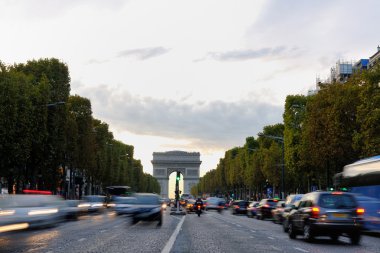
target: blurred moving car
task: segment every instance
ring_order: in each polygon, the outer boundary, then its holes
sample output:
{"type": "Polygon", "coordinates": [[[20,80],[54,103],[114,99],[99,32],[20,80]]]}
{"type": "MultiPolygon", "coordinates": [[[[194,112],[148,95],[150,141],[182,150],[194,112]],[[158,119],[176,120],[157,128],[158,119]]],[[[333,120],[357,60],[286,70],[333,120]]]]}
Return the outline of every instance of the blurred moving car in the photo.
{"type": "Polygon", "coordinates": [[[100,195],[87,195],[83,197],[83,203],[81,203],[81,207],[87,207],[87,211],[90,212],[100,212],[105,211],[106,207],[106,196],[100,195]]]}
{"type": "Polygon", "coordinates": [[[132,195],[136,200],[133,207],[131,211],[132,217],[132,224],[135,224],[140,221],[158,221],[158,226],[161,226],[163,221],[163,210],[161,205],[160,196],[156,194],[148,193],[137,193],[132,195]]]}
{"type": "Polygon", "coordinates": [[[196,210],[195,204],[196,200],[192,199],[188,199],[186,206],[186,210],[188,213],[195,212],[196,210]]]}
{"type": "Polygon", "coordinates": [[[249,204],[249,202],[244,200],[237,200],[232,203],[232,209],[231,211],[233,215],[238,214],[247,214],[247,208],[249,204]]]}
{"type": "Polygon", "coordinates": [[[363,217],[363,229],[367,232],[369,232],[380,233],[380,199],[376,198],[369,197],[358,194],[356,194],[355,197],[356,198],[358,202],[360,207],[365,209],[365,211],[363,217]]]}
{"type": "Polygon", "coordinates": [[[64,212],[66,218],[69,219],[76,219],[80,216],[86,213],[87,213],[88,209],[86,205],[83,205],[84,202],[81,200],[65,200],[64,203],[63,207],[59,210],[63,212],[64,212]]]}
{"type": "Polygon", "coordinates": [[[257,207],[256,212],[256,218],[262,220],[266,218],[272,218],[272,211],[275,207],[277,205],[278,201],[277,199],[262,199],[257,207]]]}
{"type": "Polygon", "coordinates": [[[114,209],[117,215],[121,215],[134,213],[133,212],[134,205],[136,202],[136,198],[132,197],[116,197],[114,201],[114,209]]]}
{"type": "Polygon", "coordinates": [[[207,211],[211,210],[215,210],[219,212],[223,211],[225,207],[225,200],[222,198],[214,197],[210,197],[206,199],[207,205],[205,206],[205,210],[207,211]]]}
{"type": "Polygon", "coordinates": [[[288,217],[292,211],[293,209],[293,207],[298,206],[298,203],[303,196],[303,194],[290,194],[292,195],[288,195],[285,200],[285,206],[282,215],[282,223],[284,232],[288,232],[288,217]]]}
{"type": "Polygon", "coordinates": [[[360,208],[353,194],[342,192],[330,192],[316,191],[304,195],[300,201],[298,207],[295,207],[295,212],[292,212],[288,218],[289,225],[288,227],[289,237],[294,240],[298,234],[302,234],[307,241],[311,241],[315,238],[313,237],[322,235],[326,236],[330,236],[332,240],[336,241],[343,234],[349,236],[352,244],[358,244],[361,238],[362,218],[365,211],[363,208],[360,208]]]}
{"type": "Polygon", "coordinates": [[[278,201],[274,208],[273,210],[272,208],[272,213],[273,221],[274,223],[278,223],[282,224],[283,219],[283,215],[285,207],[285,201],[278,201]]]}
{"type": "Polygon", "coordinates": [[[257,201],[252,201],[254,202],[250,202],[249,206],[247,208],[247,216],[251,218],[255,216],[256,216],[256,210],[259,204],[259,202],[257,201]]]}
{"type": "Polygon", "coordinates": [[[52,195],[33,195],[0,195],[0,233],[30,228],[39,227],[52,226],[64,220],[66,213],[62,211],[64,206],[64,201],[60,197],[52,195]]]}

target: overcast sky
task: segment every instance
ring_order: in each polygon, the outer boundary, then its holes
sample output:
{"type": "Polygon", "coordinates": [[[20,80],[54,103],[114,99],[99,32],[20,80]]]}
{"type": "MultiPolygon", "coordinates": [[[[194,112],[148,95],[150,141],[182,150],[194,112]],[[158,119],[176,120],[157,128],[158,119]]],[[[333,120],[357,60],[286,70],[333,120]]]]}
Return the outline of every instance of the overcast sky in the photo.
{"type": "Polygon", "coordinates": [[[70,69],[72,93],[91,99],[94,117],[108,123],[115,138],[135,147],[135,159],[141,159],[145,172],[152,173],[152,153],[158,151],[183,150],[201,152],[201,174],[215,167],[226,150],[243,145],[246,137],[257,135],[265,125],[281,123],[286,95],[303,94],[315,87],[316,76],[327,77],[330,69],[338,59],[353,61],[373,55],[379,43],[380,0],[321,0],[307,1],[301,0],[253,1],[194,0],[190,1],[172,0],[0,0],[0,60],[7,64],[20,63],[32,59],[55,57],[66,63],[70,69]]]}

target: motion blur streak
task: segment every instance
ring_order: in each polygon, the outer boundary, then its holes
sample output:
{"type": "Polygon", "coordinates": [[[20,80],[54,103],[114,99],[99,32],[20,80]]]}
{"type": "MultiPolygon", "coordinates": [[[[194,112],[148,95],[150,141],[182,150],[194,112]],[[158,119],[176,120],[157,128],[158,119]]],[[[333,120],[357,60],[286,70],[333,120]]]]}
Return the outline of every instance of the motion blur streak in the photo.
{"type": "Polygon", "coordinates": [[[3,210],[1,211],[0,212],[0,216],[11,215],[13,215],[15,212],[15,210],[3,210]]]}
{"type": "Polygon", "coordinates": [[[47,209],[43,210],[36,210],[30,211],[29,210],[28,215],[35,215],[48,214],[57,213],[58,211],[58,209],[47,209]]]}
{"type": "Polygon", "coordinates": [[[18,224],[15,224],[3,226],[0,227],[0,233],[5,232],[13,231],[17,230],[26,229],[30,226],[29,225],[28,223],[22,223],[18,224]]]}

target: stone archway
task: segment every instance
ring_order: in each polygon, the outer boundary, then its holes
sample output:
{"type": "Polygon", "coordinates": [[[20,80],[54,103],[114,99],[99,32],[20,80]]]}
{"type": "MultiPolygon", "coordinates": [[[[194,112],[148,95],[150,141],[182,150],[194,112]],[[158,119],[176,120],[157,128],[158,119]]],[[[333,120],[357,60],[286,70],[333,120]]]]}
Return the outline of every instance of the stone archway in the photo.
{"type": "Polygon", "coordinates": [[[161,188],[161,196],[165,198],[169,198],[169,175],[173,172],[179,171],[183,176],[184,184],[184,193],[190,194],[191,187],[199,182],[200,168],[201,161],[200,160],[200,152],[169,151],[167,152],[153,152],[153,160],[151,161],[153,165],[153,176],[157,179],[160,184],[161,188]]]}

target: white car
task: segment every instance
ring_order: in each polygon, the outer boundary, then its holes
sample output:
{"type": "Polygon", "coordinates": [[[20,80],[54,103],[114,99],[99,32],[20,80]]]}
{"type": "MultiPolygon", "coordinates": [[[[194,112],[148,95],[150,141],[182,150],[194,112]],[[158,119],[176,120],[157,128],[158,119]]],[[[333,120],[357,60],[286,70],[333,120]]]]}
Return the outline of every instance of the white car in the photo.
{"type": "Polygon", "coordinates": [[[64,205],[64,201],[60,197],[52,195],[31,195],[27,194],[25,195],[6,195],[0,196],[0,233],[36,227],[52,226],[64,220],[64,213],[60,211],[64,205]]]}

